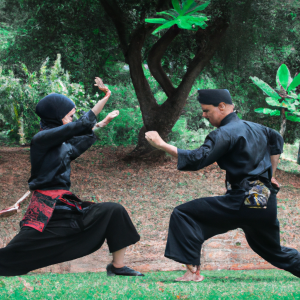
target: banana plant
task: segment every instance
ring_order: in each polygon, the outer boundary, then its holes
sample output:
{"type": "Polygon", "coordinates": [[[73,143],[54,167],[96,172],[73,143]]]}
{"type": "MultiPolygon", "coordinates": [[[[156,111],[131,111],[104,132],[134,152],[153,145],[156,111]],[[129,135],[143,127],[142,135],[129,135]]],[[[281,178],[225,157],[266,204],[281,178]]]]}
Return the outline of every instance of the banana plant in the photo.
{"type": "Polygon", "coordinates": [[[267,103],[276,109],[264,108],[258,108],[254,111],[258,113],[268,114],[272,116],[281,116],[282,120],[280,133],[283,137],[285,132],[286,126],[286,120],[288,120],[296,122],[300,122],[300,94],[296,94],[296,89],[300,84],[300,73],[293,79],[288,68],[285,64],[282,64],[277,71],[276,80],[277,85],[276,89],[274,89],[268,85],[268,84],[256,77],[250,77],[254,84],[258,86],[268,97],[265,99],[267,103]]]}
{"type": "Polygon", "coordinates": [[[206,15],[199,12],[206,8],[210,4],[210,0],[202,4],[198,4],[193,0],[183,0],[181,4],[179,0],[172,0],[172,4],[174,9],[171,9],[166,11],[155,13],[165,18],[162,18],[145,19],[145,22],[159,24],[163,24],[154,30],[152,34],[156,34],[160,31],[171,27],[176,24],[179,28],[189,30],[196,31],[200,28],[206,28],[208,24],[204,23],[209,19],[206,15]]]}
{"type": "MultiPolygon", "coordinates": [[[[300,84],[300,73],[293,78],[292,79],[290,72],[288,68],[284,63],[279,68],[277,72],[276,79],[276,89],[274,89],[268,85],[268,84],[256,77],[250,77],[254,84],[258,86],[267,96],[265,100],[269,105],[274,107],[276,109],[264,108],[258,108],[254,111],[258,113],[268,114],[272,116],[281,116],[281,126],[280,133],[283,137],[286,129],[286,119],[295,122],[300,122],[300,94],[296,94],[296,89],[300,84]]],[[[297,162],[300,164],[300,144],[297,162]]]]}

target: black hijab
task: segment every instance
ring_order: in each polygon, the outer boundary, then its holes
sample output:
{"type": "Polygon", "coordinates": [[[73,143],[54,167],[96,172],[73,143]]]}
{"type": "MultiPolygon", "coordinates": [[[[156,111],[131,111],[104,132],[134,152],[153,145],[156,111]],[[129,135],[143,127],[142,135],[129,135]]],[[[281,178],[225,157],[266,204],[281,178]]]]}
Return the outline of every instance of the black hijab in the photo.
{"type": "Polygon", "coordinates": [[[62,120],[75,106],[74,102],[67,97],[63,95],[55,93],[52,93],[40,100],[36,107],[35,113],[41,118],[40,126],[43,130],[52,128],[57,127],[63,125],[62,120]]]}

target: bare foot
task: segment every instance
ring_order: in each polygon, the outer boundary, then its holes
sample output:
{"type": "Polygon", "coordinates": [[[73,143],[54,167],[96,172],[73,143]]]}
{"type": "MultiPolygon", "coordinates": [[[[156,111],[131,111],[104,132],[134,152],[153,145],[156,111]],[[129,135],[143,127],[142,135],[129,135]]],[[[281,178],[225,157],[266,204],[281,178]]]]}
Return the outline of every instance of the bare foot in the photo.
{"type": "Polygon", "coordinates": [[[187,271],[183,276],[176,279],[174,280],[177,281],[192,281],[199,282],[204,280],[204,276],[200,275],[200,266],[196,267],[195,267],[191,265],[187,265],[187,271]]]}

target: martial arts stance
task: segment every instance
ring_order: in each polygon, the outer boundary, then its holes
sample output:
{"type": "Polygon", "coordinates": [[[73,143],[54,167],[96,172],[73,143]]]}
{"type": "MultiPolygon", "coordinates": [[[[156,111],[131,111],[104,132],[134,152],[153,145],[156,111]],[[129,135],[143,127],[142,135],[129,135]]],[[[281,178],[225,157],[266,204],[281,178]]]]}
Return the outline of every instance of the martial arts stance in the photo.
{"type": "Polygon", "coordinates": [[[200,274],[200,254],[202,245],[204,241],[216,235],[238,228],[242,228],[250,247],[263,258],[273,265],[290,272],[300,278],[300,254],[297,250],[280,246],[279,225],[277,214],[276,194],[280,188],[275,178],[275,173],[280,155],[283,150],[283,139],[276,131],[255,123],[240,120],[233,110],[232,101],[228,90],[199,90],[198,98],[203,111],[203,115],[216,129],[209,134],[201,147],[193,151],[179,149],[164,142],[156,131],[146,132],[146,138],[150,144],[178,158],[178,170],[189,171],[196,171],[215,162],[226,171],[227,192],[224,196],[208,197],[197,199],[178,206],[174,210],[170,219],[168,238],[165,252],[165,256],[176,261],[187,265],[187,271],[184,276],[176,279],[178,281],[201,281],[205,279],[200,274]]]}
{"type": "Polygon", "coordinates": [[[96,123],[96,117],[101,111],[112,93],[103,84],[100,78],[95,78],[96,85],[106,93],[105,97],[101,100],[88,112],[82,116],[78,121],[71,122],[75,111],[75,105],[68,97],[58,94],[51,94],[40,100],[36,108],[36,113],[41,119],[41,131],[33,137],[30,148],[31,162],[31,176],[28,182],[33,195],[25,215],[20,223],[21,230],[5,248],[0,249],[0,275],[5,276],[20,275],[25,274],[32,270],[58,263],[75,259],[89,254],[99,249],[106,238],[109,249],[113,256],[113,262],[107,266],[107,275],[144,276],[140,273],[125,266],[123,261],[126,247],[137,242],[140,238],[125,209],[117,203],[101,203],[83,202],[69,191],[70,187],[70,162],[78,157],[90,147],[95,141],[96,137],[92,129],[96,127],[103,127],[118,115],[118,111],[111,112],[102,122],[96,123]]]}

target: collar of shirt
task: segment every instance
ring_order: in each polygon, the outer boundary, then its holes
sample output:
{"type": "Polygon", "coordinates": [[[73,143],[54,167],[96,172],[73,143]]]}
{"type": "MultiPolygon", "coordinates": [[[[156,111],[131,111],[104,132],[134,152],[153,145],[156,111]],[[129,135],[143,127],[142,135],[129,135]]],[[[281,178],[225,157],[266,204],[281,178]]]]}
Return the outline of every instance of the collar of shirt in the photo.
{"type": "Polygon", "coordinates": [[[235,121],[239,120],[239,119],[236,113],[234,112],[233,112],[229,114],[221,121],[220,127],[225,125],[233,121],[235,121]]]}

